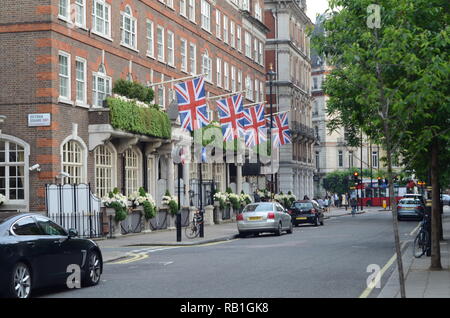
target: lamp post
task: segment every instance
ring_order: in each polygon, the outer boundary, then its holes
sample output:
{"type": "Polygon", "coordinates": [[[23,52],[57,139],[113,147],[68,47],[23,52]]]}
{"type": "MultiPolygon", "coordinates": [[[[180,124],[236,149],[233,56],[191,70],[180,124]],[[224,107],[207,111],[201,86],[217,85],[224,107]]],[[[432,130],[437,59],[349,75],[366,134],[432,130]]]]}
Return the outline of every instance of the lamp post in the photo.
{"type": "MultiPolygon", "coordinates": [[[[270,127],[268,135],[270,142],[269,144],[270,146],[271,159],[273,156],[272,150],[273,151],[272,144],[272,140],[273,118],[273,99],[272,92],[273,82],[276,77],[277,73],[273,71],[273,65],[271,62],[269,69],[269,70],[266,75],[267,75],[269,82],[269,92],[270,114],[270,127]]],[[[275,189],[274,182],[273,165],[273,161],[271,160],[272,169],[271,178],[271,186],[272,200],[273,198],[274,191],[275,189]]]]}

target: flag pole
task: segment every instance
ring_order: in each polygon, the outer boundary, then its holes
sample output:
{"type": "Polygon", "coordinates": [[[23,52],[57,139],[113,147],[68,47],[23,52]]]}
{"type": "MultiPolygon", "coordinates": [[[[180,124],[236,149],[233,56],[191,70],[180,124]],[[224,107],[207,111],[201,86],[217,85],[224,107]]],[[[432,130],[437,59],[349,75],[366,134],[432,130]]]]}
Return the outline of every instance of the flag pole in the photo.
{"type": "MultiPolygon", "coordinates": [[[[290,110],[286,110],[288,111],[284,111],[271,114],[274,116],[277,115],[284,113],[290,112],[290,110]]],[[[268,114],[270,115],[265,115],[265,117],[269,117],[272,115],[268,114]]]]}
{"type": "Polygon", "coordinates": [[[235,92],[221,95],[217,96],[208,97],[207,99],[208,101],[221,98],[235,95],[245,92],[245,90],[243,90],[241,91],[235,92]]]}
{"type": "Polygon", "coordinates": [[[265,104],[268,102],[266,101],[262,102],[260,102],[248,104],[243,105],[244,107],[248,107],[261,104],[265,104]]]}
{"type": "Polygon", "coordinates": [[[157,83],[153,83],[148,85],[148,87],[152,87],[176,82],[190,79],[195,78],[196,78],[208,75],[206,72],[205,74],[193,75],[186,77],[175,79],[170,80],[157,83]]]}

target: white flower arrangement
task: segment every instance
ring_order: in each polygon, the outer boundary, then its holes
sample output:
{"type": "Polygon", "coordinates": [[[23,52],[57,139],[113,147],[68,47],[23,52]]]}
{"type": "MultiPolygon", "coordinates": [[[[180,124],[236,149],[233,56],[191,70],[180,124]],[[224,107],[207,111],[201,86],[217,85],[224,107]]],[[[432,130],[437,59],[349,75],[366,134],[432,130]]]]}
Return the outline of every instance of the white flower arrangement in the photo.
{"type": "Polygon", "coordinates": [[[166,205],[170,205],[168,204],[172,201],[176,201],[174,202],[178,203],[177,197],[170,195],[164,195],[162,198],[162,204],[166,205]]]}
{"type": "Polygon", "coordinates": [[[0,205],[4,204],[7,200],[5,196],[2,194],[0,194],[0,205]]]}
{"type": "Polygon", "coordinates": [[[124,195],[120,193],[110,193],[110,195],[102,198],[102,202],[104,205],[104,206],[108,207],[113,203],[118,202],[122,207],[126,208],[128,205],[128,198],[124,195]]]}
{"type": "Polygon", "coordinates": [[[139,206],[143,204],[146,201],[150,202],[154,207],[157,204],[151,195],[152,194],[146,193],[145,196],[143,196],[138,192],[137,191],[133,193],[127,198],[136,206],[139,206]]]}
{"type": "Polygon", "coordinates": [[[240,194],[239,199],[242,206],[243,204],[243,206],[248,204],[252,202],[252,197],[248,194],[240,194]]]}
{"type": "Polygon", "coordinates": [[[133,102],[140,107],[147,108],[149,108],[149,106],[148,104],[143,102],[136,99],[131,99],[121,95],[115,94],[113,94],[113,97],[126,102],[133,102]]]}

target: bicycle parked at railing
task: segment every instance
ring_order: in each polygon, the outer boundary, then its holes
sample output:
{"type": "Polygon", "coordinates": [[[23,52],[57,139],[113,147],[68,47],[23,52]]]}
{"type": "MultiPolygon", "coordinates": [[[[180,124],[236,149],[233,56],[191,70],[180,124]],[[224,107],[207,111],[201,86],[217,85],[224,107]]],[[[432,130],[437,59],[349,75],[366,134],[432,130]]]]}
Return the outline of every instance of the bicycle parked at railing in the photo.
{"type": "Polygon", "coordinates": [[[420,225],[420,229],[414,241],[413,248],[414,257],[419,258],[425,254],[429,255],[430,243],[430,234],[428,230],[428,223],[429,221],[427,215],[424,215],[423,220],[422,220],[420,225]]]}
{"type": "Polygon", "coordinates": [[[195,212],[193,219],[185,229],[185,234],[187,238],[192,239],[197,237],[200,233],[200,227],[203,223],[203,219],[201,214],[198,211],[196,214],[195,212]]]}

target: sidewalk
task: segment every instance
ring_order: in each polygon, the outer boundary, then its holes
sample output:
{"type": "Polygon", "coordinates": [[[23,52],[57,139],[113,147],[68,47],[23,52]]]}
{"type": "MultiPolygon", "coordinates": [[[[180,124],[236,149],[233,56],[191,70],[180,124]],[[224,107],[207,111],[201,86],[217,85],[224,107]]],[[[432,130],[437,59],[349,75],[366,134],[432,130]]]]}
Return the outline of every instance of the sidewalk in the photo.
{"type": "MultiPolygon", "coordinates": [[[[420,258],[414,258],[412,254],[412,240],[403,255],[403,263],[405,275],[406,298],[450,298],[450,208],[444,207],[443,222],[444,241],[441,242],[441,263],[443,270],[437,271],[428,270],[431,262],[430,257],[423,256],[420,258]]],[[[400,298],[399,282],[397,267],[378,296],[378,298],[400,298]]],[[[412,236],[411,240],[415,239],[412,236]]]]}

